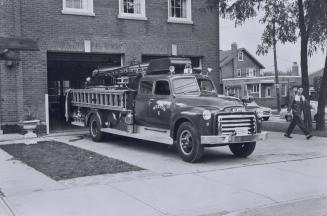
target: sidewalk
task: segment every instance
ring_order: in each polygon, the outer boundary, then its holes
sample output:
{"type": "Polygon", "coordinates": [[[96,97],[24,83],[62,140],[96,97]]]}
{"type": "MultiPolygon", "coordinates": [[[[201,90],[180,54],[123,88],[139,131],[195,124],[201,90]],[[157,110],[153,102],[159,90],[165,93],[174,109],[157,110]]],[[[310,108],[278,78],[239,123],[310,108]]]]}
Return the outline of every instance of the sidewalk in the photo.
{"type": "Polygon", "coordinates": [[[22,140],[24,139],[24,135],[18,134],[0,134],[0,144],[1,142],[12,141],[17,141],[22,140]]]}
{"type": "MultiPolygon", "coordinates": [[[[0,149],[0,187],[10,207],[16,216],[87,216],[91,215],[138,216],[171,216],[226,215],[250,209],[262,208],[301,199],[308,199],[322,196],[327,193],[327,172],[321,172],[327,162],[327,146],[323,144],[327,138],[316,138],[310,141],[310,148],[307,148],[308,144],[301,136],[295,135],[293,144],[276,133],[272,133],[268,141],[259,145],[254,155],[248,159],[234,159],[226,148],[210,149],[206,152],[207,158],[203,163],[195,164],[184,163],[175,152],[161,145],[129,139],[113,140],[100,143],[94,143],[87,137],[76,142],[76,135],[49,137],[52,139],[122,160],[146,169],[145,171],[127,173],[92,176],[60,181],[55,181],[15,159],[0,149]]],[[[8,210],[0,205],[0,215],[11,216],[5,214],[8,210]]]]}

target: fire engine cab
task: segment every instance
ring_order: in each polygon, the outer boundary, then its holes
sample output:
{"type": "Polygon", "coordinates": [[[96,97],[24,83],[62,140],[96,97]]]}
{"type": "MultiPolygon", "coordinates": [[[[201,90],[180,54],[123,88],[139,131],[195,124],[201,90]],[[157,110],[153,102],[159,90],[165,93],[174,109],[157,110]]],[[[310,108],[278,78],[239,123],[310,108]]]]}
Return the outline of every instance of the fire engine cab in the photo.
{"type": "Polygon", "coordinates": [[[190,59],[169,57],[153,60],[148,64],[135,65],[126,67],[97,69],[93,73],[92,78],[86,80],[85,89],[71,89],[67,92],[66,101],[66,119],[73,124],[89,128],[90,134],[94,141],[102,141],[104,133],[113,134],[176,146],[182,159],[188,162],[197,162],[202,158],[204,147],[221,146],[228,145],[232,153],[238,157],[246,157],[253,153],[257,141],[267,139],[267,133],[261,131],[261,121],[254,112],[245,111],[243,103],[219,97],[212,81],[208,76],[208,72],[192,69],[190,59]]]}

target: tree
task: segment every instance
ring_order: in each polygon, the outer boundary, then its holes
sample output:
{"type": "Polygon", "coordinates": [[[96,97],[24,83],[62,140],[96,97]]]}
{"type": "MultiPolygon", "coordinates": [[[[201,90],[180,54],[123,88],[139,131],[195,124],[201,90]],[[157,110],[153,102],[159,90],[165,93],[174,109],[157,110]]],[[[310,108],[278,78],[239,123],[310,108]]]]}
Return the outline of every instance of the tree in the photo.
{"type": "MultiPolygon", "coordinates": [[[[258,11],[263,11],[268,17],[272,17],[276,16],[279,20],[292,23],[291,27],[297,26],[301,40],[301,61],[302,83],[305,97],[309,100],[309,90],[308,67],[308,47],[310,38],[314,35],[313,31],[317,28],[319,17],[326,17],[326,0],[287,0],[283,1],[277,0],[225,0],[207,0],[209,8],[220,6],[218,9],[223,17],[235,20],[236,25],[242,24],[250,18],[258,15],[258,11]],[[292,19],[283,19],[283,11],[277,11],[278,13],[274,15],[269,10],[265,10],[265,6],[270,4],[278,8],[278,3],[290,9],[287,14],[287,17],[292,19]],[[217,4],[218,1],[221,4],[217,4]]],[[[309,105],[304,110],[305,123],[310,130],[312,128],[312,124],[309,105]]],[[[320,28],[326,27],[326,23],[319,24],[320,28]]],[[[291,42],[293,38],[286,37],[291,42]]],[[[274,32],[272,27],[270,32],[274,32]]],[[[274,42],[269,44],[273,46],[274,42]]],[[[295,33],[292,37],[297,36],[295,33]]],[[[281,39],[277,37],[277,41],[281,39]]],[[[272,37],[266,37],[271,39],[272,37]]]]}
{"type": "Polygon", "coordinates": [[[257,54],[262,54],[264,55],[268,53],[269,49],[273,48],[274,57],[275,79],[276,89],[277,107],[279,113],[280,111],[280,93],[278,72],[277,59],[277,50],[276,52],[277,41],[279,41],[283,44],[287,42],[296,42],[296,26],[294,20],[292,16],[290,16],[292,10],[289,5],[285,4],[285,1],[276,0],[278,1],[266,1],[262,9],[264,11],[264,15],[260,22],[266,25],[264,32],[262,36],[262,41],[261,45],[258,45],[257,54]]]}
{"type": "Polygon", "coordinates": [[[291,16],[293,11],[287,1],[281,0],[246,0],[248,1],[240,0],[208,0],[209,8],[216,7],[224,18],[228,18],[235,21],[235,25],[242,25],[247,20],[258,15],[258,13],[263,12],[263,16],[259,21],[266,26],[261,38],[261,45],[258,45],[257,54],[266,55],[272,47],[273,48],[274,56],[275,77],[277,105],[278,111],[280,111],[280,95],[278,71],[276,46],[278,41],[282,43],[291,42],[295,42],[297,38],[296,36],[296,21],[294,20],[294,16],[291,16]]]}
{"type": "Polygon", "coordinates": [[[312,0],[313,4],[311,8],[311,13],[309,13],[310,18],[312,21],[312,27],[311,36],[309,39],[309,54],[311,55],[315,52],[317,52],[319,48],[324,52],[326,52],[325,64],[324,68],[323,75],[320,82],[320,86],[318,90],[318,105],[316,129],[319,130],[323,130],[325,127],[325,118],[324,120],[325,114],[326,99],[327,85],[327,54],[326,50],[327,46],[327,4],[326,0],[312,0]]]}

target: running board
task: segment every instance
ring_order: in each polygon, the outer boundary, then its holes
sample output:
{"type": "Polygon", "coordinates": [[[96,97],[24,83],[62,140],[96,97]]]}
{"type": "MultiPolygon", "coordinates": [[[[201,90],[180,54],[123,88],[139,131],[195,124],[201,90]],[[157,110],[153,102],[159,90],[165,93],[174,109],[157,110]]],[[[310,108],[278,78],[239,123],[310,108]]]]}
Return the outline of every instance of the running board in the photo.
{"type": "Polygon", "coordinates": [[[133,138],[149,141],[161,143],[171,145],[173,145],[173,140],[170,136],[170,131],[168,130],[153,128],[146,127],[140,126],[136,126],[136,132],[134,133],[130,133],[125,131],[109,128],[102,128],[101,131],[107,133],[133,138]]]}

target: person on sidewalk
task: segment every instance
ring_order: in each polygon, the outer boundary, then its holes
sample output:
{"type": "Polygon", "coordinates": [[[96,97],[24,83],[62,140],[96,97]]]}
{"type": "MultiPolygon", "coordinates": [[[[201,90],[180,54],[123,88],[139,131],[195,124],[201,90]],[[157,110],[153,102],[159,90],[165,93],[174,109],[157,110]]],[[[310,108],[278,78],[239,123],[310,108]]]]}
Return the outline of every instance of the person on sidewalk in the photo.
{"type": "Polygon", "coordinates": [[[288,108],[288,112],[290,113],[292,109],[292,115],[293,117],[291,122],[284,136],[288,138],[293,138],[290,136],[294,129],[296,125],[302,130],[308,140],[309,139],[313,136],[309,133],[309,132],[307,128],[306,128],[301,116],[302,112],[303,112],[303,108],[305,104],[305,98],[302,94],[303,90],[303,88],[298,88],[300,89],[293,88],[293,94],[291,95],[289,104],[288,108]]]}

